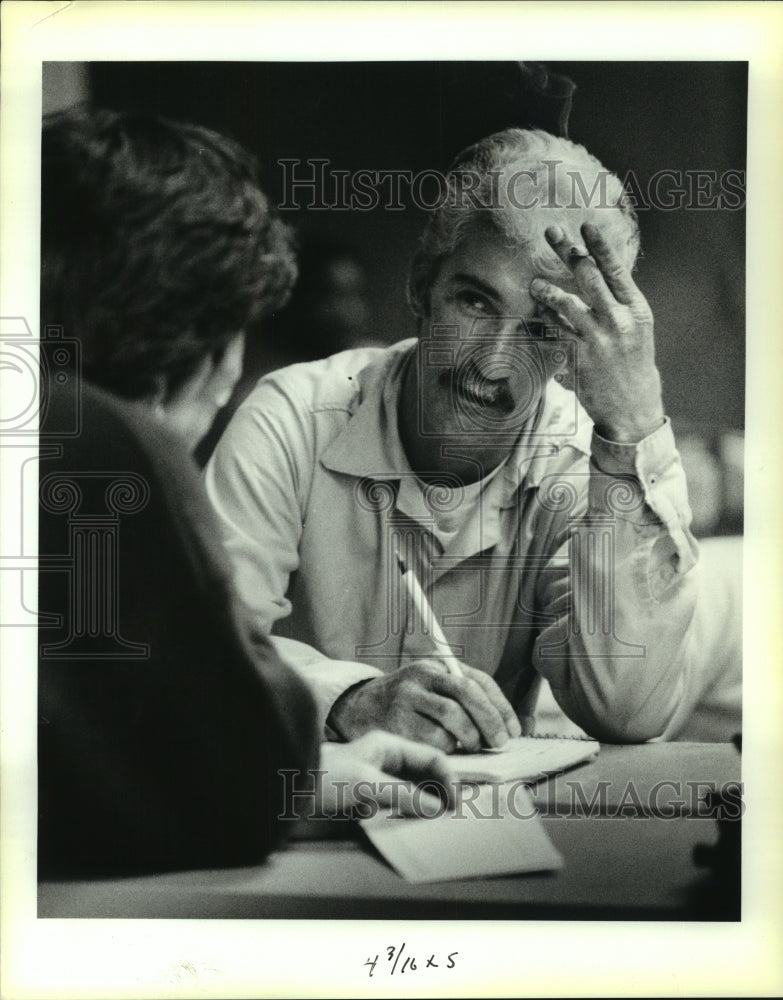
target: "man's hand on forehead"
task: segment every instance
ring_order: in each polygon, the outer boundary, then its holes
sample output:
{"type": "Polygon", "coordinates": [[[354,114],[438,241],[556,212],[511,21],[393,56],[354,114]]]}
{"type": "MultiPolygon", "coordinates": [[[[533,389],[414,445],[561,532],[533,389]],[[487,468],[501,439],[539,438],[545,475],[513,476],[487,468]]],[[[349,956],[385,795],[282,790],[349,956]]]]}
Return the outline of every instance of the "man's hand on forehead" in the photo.
{"type": "Polygon", "coordinates": [[[577,394],[600,434],[610,440],[629,443],[639,441],[661,426],[664,419],[660,381],[654,358],[653,317],[648,303],[636,285],[626,264],[608,242],[599,227],[586,223],[581,228],[583,244],[568,237],[559,226],[550,226],[546,232],[547,241],[573,275],[578,293],[570,293],[539,276],[532,281],[529,291],[542,308],[543,318],[558,323],[576,336],[577,394]]]}

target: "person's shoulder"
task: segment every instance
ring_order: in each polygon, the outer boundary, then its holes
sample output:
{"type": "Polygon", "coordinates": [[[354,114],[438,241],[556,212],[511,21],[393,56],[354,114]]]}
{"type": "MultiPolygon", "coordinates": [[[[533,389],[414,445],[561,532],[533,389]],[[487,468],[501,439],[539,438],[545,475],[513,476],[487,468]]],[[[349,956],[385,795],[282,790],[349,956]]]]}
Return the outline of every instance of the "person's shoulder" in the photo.
{"type": "Polygon", "coordinates": [[[105,483],[109,505],[127,513],[144,513],[145,519],[158,519],[169,526],[169,532],[180,532],[188,546],[195,531],[203,535],[203,545],[218,562],[222,559],[211,540],[215,537],[213,514],[192,456],[183,440],[153,416],[147,404],[121,397],[85,379],[74,376],[65,386],[52,386],[43,429],[44,439],[59,444],[60,455],[53,461],[52,474],[59,477],[65,474],[85,489],[105,483]],[[66,422],[69,415],[77,421],[72,427],[66,422]]]}
{"type": "Polygon", "coordinates": [[[154,465],[163,462],[185,469],[187,474],[196,477],[192,459],[183,441],[152,415],[150,408],[146,403],[121,397],[83,378],[74,375],[65,385],[52,385],[42,423],[42,437],[61,442],[73,457],[78,455],[78,460],[97,467],[102,463],[117,468],[120,456],[125,463],[154,465]]]}
{"type": "Polygon", "coordinates": [[[382,385],[387,374],[401,356],[412,350],[415,340],[408,339],[387,347],[362,347],[344,351],[324,359],[292,365],[272,372],[262,378],[247,398],[246,405],[251,408],[264,408],[269,405],[279,405],[283,399],[299,411],[312,413],[334,410],[352,413],[365,396],[382,385]]]}

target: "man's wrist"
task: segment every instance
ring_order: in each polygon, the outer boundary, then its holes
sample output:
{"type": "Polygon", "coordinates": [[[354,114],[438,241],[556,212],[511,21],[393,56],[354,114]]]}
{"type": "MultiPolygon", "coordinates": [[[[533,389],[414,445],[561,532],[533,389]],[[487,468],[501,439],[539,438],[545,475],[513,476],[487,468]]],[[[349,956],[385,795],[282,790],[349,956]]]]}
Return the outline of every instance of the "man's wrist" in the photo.
{"type": "Polygon", "coordinates": [[[596,433],[604,440],[611,444],[630,445],[637,444],[657,431],[665,423],[665,415],[662,407],[661,410],[648,417],[635,418],[631,421],[606,424],[595,424],[596,433]]]}
{"type": "Polygon", "coordinates": [[[348,718],[351,712],[350,704],[358,690],[371,681],[374,678],[365,678],[352,685],[340,694],[333,704],[327,717],[326,722],[327,737],[336,741],[347,742],[358,734],[348,732],[349,726],[348,718]]]}
{"type": "Polygon", "coordinates": [[[675,451],[669,418],[664,418],[663,424],[641,441],[630,444],[614,442],[602,437],[594,427],[591,442],[591,463],[603,475],[625,477],[630,475],[645,481],[650,473],[655,478],[659,474],[658,469],[669,463],[675,451]]]}

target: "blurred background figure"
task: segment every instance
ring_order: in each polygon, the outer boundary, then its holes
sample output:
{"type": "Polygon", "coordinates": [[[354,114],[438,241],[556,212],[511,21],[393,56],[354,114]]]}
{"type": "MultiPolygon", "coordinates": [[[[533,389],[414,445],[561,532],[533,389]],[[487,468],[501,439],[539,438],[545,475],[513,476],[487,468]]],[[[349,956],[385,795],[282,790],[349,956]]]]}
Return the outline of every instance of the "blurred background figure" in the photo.
{"type": "Polygon", "coordinates": [[[320,239],[311,239],[303,242],[298,252],[299,278],[295,292],[286,309],[279,314],[275,327],[282,341],[293,339],[292,350],[302,360],[313,360],[355,347],[383,343],[374,338],[371,327],[371,309],[368,295],[367,274],[356,250],[347,244],[320,239]]]}

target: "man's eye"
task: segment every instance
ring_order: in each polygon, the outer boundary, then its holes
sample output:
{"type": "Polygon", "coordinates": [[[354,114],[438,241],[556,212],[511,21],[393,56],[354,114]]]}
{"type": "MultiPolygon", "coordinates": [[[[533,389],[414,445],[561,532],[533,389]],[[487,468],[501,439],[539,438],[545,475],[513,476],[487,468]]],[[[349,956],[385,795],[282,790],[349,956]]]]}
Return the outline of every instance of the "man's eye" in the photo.
{"type": "Polygon", "coordinates": [[[468,291],[458,293],[457,298],[460,305],[469,311],[483,315],[487,315],[492,311],[489,303],[482,295],[468,291]]]}

